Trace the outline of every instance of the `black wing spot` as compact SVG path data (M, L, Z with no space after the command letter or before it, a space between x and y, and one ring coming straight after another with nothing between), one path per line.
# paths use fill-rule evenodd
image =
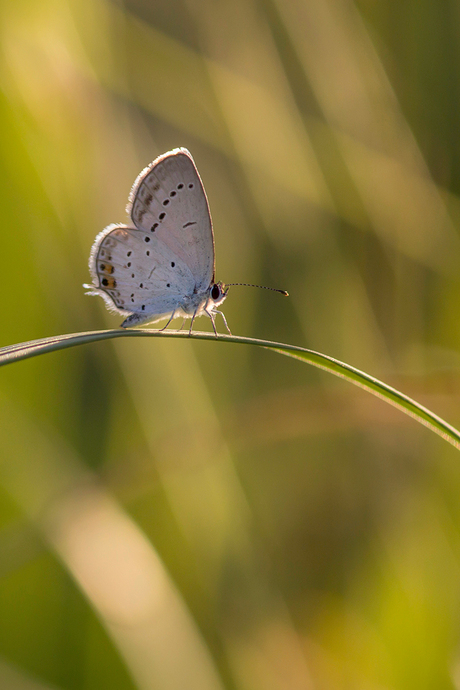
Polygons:
M183 188L184 186L184 184L183 183L179 183L177 186L177 190L178 188L179 190Z
M165 218L166 214L163 212L159 214L159 219L162 220Z
M170 283L168 283L165 285L169 288L170 287Z
M108 286L109 283L108 282L107 278L103 278L101 282L103 286Z
M171 267L175 267L175 262L171 262Z
M134 298L131 298L131 302L134 303L135 299L134 301Z
M134 278L135 276L135 274L131 274L131 277Z
M142 305L141 309L142 307L142 310L145 310L145 305Z
M183 225L183 229L184 228L197 224L195 221L191 221L187 222L187 223Z
M132 251L128 251L130 252L127 252L127 257L130 257L132 253Z
M167 206L170 202L170 200L169 199L165 199L163 202L163 206Z
M150 256L150 252L148 249L146 252L147 257L148 256Z
M193 189L194 185L193 183L189 183L188 187L189 189Z
M131 267L131 262L128 262L127 265L127 267Z
M171 191L170 193L170 197L174 197L177 193L176 191Z
M100 254L102 257L105 256L105 252L106 251L102 250L101 249Z
M143 289L141 288L143 288L143 283L140 283L139 288Z
M147 235L144 239L145 242L150 242L150 237L148 236Z
M154 232L158 226L159 225L158 223L154 223L151 228L151 232Z

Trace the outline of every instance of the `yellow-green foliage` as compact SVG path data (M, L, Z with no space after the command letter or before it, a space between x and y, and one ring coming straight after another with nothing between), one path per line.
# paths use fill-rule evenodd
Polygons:
M458 450L369 394L317 370L260 349L183 338L132 338L109 340L33 358L0 370L0 687L39 690L161 690L410 689L460 688L459 628L460 572L460 466ZM89 250L96 234L111 222L124 222L126 196L139 170L164 151L183 145L192 152L205 185L214 219L218 281L260 283L288 289L289 301L262 291L232 289L224 308L232 333L310 347L372 374L459 426L460 264L459 13L455 3L323 0L20 0L0 3L1 346L59 334L118 327L120 319L84 295Z

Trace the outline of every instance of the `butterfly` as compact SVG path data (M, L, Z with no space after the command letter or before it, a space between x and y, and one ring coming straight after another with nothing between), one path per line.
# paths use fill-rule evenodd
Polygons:
M83 286L90 290L85 294L101 296L109 309L126 317L120 327L124 328L168 318L165 329L175 317L191 318L190 335L196 317L204 314L210 318L216 336L215 316L220 314L229 333L231 333L224 315L218 308L226 298L230 285L215 281L215 254L213 228L206 194L200 177L190 152L184 148L177 148L158 157L139 174L132 188L126 210L133 225L111 224L97 235L90 253L89 266L94 284Z

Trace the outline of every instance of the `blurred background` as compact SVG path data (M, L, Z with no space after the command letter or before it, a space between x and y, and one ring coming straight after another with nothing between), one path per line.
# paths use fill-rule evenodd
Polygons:
M120 339L53 353L5 367L0 371L0 687L9 690L175 690L460 689L460 456L454 448L387 404L325 373L267 351L227 344L151 339ZM429 407L455 426L460 426L460 4L430 0L142 0L3 0L0 6L0 153L2 345L64 333L118 327L122 319L107 312L102 300L84 296L89 251L97 233L111 222L126 222L125 207L131 185L141 169L170 148L185 146L192 152L206 188L214 221L218 281L259 283L289 290L289 300L267 292L233 287L223 309L233 333L301 345L331 355L384 380ZM200 319L196 328L210 330L208 319Z

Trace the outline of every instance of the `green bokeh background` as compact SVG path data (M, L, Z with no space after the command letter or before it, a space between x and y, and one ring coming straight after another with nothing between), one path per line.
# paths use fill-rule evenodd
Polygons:
M0 687L9 690L219 690L460 689L460 457L454 448L384 403L326 374L257 348L180 340L133 339L102 342L31 359L0 370ZM460 423L460 6L458 2L374 0L41 0L0 2L0 151L2 346L56 334L119 326L120 319L106 311L102 300L84 296L89 251L96 234L110 222L124 222L128 192L139 171L159 154L182 145L192 152L206 188L214 220L218 281L259 283L289 290L289 301L268 292L233 287L223 309L233 333L303 345L345 361L401 389L458 427ZM211 328L205 318L196 327Z

